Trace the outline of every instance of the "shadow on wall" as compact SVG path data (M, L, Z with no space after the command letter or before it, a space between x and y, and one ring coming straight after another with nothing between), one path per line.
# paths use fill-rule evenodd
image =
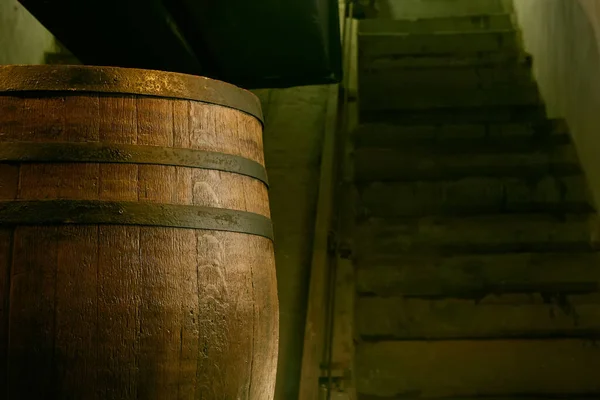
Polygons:
M596 207L600 211L600 121L600 3L596 0L514 0L514 7L523 35L526 50L533 55L534 71L550 117L561 117L567 120L583 167L587 176Z

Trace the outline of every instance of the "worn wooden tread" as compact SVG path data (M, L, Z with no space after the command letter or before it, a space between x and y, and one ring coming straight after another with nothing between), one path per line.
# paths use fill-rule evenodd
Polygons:
M393 33L358 33L358 46L360 57L372 58L385 56L412 55L417 54L421 55L442 54L450 55L455 54L466 54L484 52L520 52L520 44L517 33L514 29L506 29L502 30L492 30L484 32L435 33L421 34Z
M405 19L367 19L359 21L358 33L381 33L379 34L395 33L424 34L442 32L483 32L491 30L509 30L514 28L511 14L503 13L487 14L467 16L452 16L432 17Z
M580 394L573 394L566 396L562 396L558 397L552 394L545 394L541 393L539 394L535 394L524 396L518 394L506 396L499 396L473 397L469 396L449 397L445 397L439 400L597 400L599 396L592 394L588 394L584 393ZM420 397L412 397L404 395L396 396L375 396L358 393L358 400L420 400Z
M359 119L361 124L378 123L383 123L399 125L416 125L445 123L449 124L470 123L504 123L539 122L546 119L545 107L541 104L531 104L519 106L510 105L485 107L481 106L473 107L445 107L426 109L416 109L406 110L393 108L370 110L361 108L359 112Z
M598 293L582 295L560 295L553 293L525 293L521 294L486 295L478 299L428 299L399 296L387 297L358 297L355 322L357 332L361 339L367 341L400 340L424 340L504 338L550 338L583 337L600 339L600 297Z
M356 359L357 387L359 393L366 395L428 399L460 397L485 397L518 395L533 396L546 393L567 398L584 393L600 397L600 347L593 341L577 339L558 340L493 340L463 341L391 341L372 343L361 343L357 344Z
M548 121L521 123L479 123L448 124L398 125L381 123L363 124L358 126L352 134L355 148L383 149L390 150L411 148L411 151L430 152L438 154L471 153L496 153L538 151L542 149L549 149L556 145L563 145L571 142L567 126L563 120L546 120Z
M556 176L577 174L581 172L579 161L574 146L557 146L551 150L541 149L535 152L519 153L499 153L467 154L458 152L451 154L437 152L435 147L428 151L424 149L416 150L409 147L402 150L368 149L357 149L354 154L355 170L355 180L360 182L369 181L409 181L454 179L468 176L493 177L527 177L534 178L539 176L550 175Z
M431 93L437 90L452 88L469 91L480 88L491 88L495 85L508 85L518 90L524 87L531 86L533 81L531 69L528 65L517 64L510 68L505 66L497 67L476 67L410 68L397 68L392 70L370 69L367 65L358 73L359 93L384 88L389 92L396 91L400 94L405 94L409 90L420 88Z
M531 67L532 63L532 56L522 50L498 51L491 51L468 54L431 54L427 55L397 54L393 54L374 56L358 55L358 65L359 71L381 71L383 72L409 68L413 69L420 68L479 68L483 67L504 68L517 68L521 66Z
M596 293L600 286L600 254L594 251L582 252L559 252L558 238L552 237L548 246L548 252L542 253L533 252L494 254L472 254L447 256L424 252L413 254L390 254L372 253L356 259L356 292L363 296L377 297L404 296L429 299L438 298L481 299L490 294L540 293L559 294L583 294ZM569 240L589 240L584 234L580 237L574 236L563 238L563 244L570 244ZM545 224L540 224L540 229L546 228Z
M557 176L553 175L513 177L477 176L477 172L473 171L471 176L439 181L379 182L369 183L358 187L358 210L361 215L380 217L399 217L441 215L471 215L497 213L549 212L589 212L593 210L588 193L586 180L581 174Z
M360 223L355 229L356 255L359 259L380 258L393 258L403 255L420 253L446 255L491 254L534 252L550 252L591 251L597 247L596 233L591 233L591 229L597 230L596 218L591 214L568 214L564 215L538 214L499 214L495 215L440 217L402 218L372 218Z
M537 85L533 83L528 83L521 86L514 84L498 84L488 87L476 87L470 88L466 87L458 91L456 87L440 86L427 87L413 86L400 87L396 84L376 86L366 88L361 86L359 103L361 110L388 110L392 109L401 110L423 110L445 108L472 108L477 107L526 106L542 104Z
M454 0L450 1L446 0L392 0L386 3L389 10L383 10L381 17L398 19L407 18L428 18L454 16L471 16L485 14L495 14L508 11L504 0Z

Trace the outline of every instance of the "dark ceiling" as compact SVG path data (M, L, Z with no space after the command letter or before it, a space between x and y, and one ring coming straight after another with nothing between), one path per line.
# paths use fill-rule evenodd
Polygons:
M246 88L282 87L339 82L341 78L341 56L338 5L338 0L119 0L19 0L23 5L63 43L83 64L144 68L197 74L227 81Z

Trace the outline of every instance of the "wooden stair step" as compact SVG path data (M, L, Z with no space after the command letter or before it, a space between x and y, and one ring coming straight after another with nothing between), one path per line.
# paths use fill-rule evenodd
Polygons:
M359 57L370 58L385 57L402 55L463 54L486 52L519 52L521 48L517 33L514 29L507 29L482 32L433 33L419 34L393 33L358 33L358 45Z
M358 343L356 351L357 390L362 395L427 399L459 397L463 396L468 398L517 395L528 396L551 394L568 398L583 393L600 397L600 346L589 340L577 339L550 340L487 340L465 341L391 341L372 343Z
M600 297L599 293L560 295L556 294L525 293L519 294L485 295L478 299L439 299L413 298L401 296L385 297L357 297L355 324L358 335L363 341L410 340L476 339L487 338L554 338L577 337L595 339L600 338ZM588 279L592 283L600 281L600 274L589 275L592 271L588 269ZM565 275L569 270L565 269Z
M531 82L522 86L499 84L489 87L478 87L457 89L452 87L433 87L429 88L416 86L412 87L400 88L393 84L387 85L367 87L362 86L359 90L359 105L361 110L371 111L376 110L426 110L444 108L462 108L541 105L542 103L536 83Z
M503 13L488 14L461 16L426 17L406 19L366 19L359 22L358 33L398 34L396 33L419 34L426 34L444 32L483 32L491 30L509 30L514 28L514 25L511 14Z
M362 148L405 149L409 147L417 151L434 151L441 154L458 152L465 153L496 153L535 150L548 148L569 143L570 139L566 124L561 120L549 120L536 123L509 123L449 124L443 123L406 126L378 123L360 125L352 134L354 145L358 149Z
M517 88L527 87L533 85L533 79L530 66L518 64L510 68L504 67L454 67L432 68L398 68L391 70L367 69L360 70L358 80L360 93L377 88L385 88L387 92L395 91L402 94L406 92L420 88L430 93L441 88L448 90L448 88L471 90L499 85L507 85Z
M451 298L476 300L480 301L488 294L519 294L542 293L555 295L596 293L600 288L600 254L594 251L558 253L560 246L545 253L474 254L447 256L431 254L399 254L386 256L381 254L363 257L356 261L356 288L359 295L373 297L382 297L405 296L413 298L434 299ZM591 248L590 238L577 229L567 228L562 233L552 232L538 232L539 242L547 240L550 246L559 244L568 245L579 242ZM506 234L493 243L500 246L511 240ZM533 236L537 232L531 232L529 243L537 243ZM548 228L544 224L540 224L540 229ZM520 238L522 244L528 241L524 238ZM516 237L513 241L520 241Z
M437 0L389 0L386 4L389 9L389 17L397 19L404 18L421 18L444 17L469 16L484 14L494 14L508 11L503 0Z
M505 396L488 396L483 399L486 400L560 400L596 400L596 397L590 396L590 394L583 393L579 394L572 394L567 397L557 397L552 394L545 394L541 393L539 394L527 395L523 396L518 394ZM396 396L377 396L361 394L359 392L358 396L358 400L422 400L420 397L408 396L404 394L400 394ZM477 398L461 396L456 397L446 397L442 400L474 400ZM345 400L345 398L341 399Z
M370 149L358 149L354 152L355 174L355 180L359 182L372 181L409 181L455 179L463 177L476 175L482 177L529 177L534 178L538 176L551 175L556 176L577 174L581 172L578 158L574 146L557 146L549 150L543 149L535 152L517 153L487 153L473 154L457 152L451 154L436 151L435 147L427 151L423 149L416 150L409 147L402 150Z
M536 252L592 251L598 246L597 239L589 232L597 223L591 214L571 214L561 215L539 214L500 214L490 215L451 217L393 218L371 218L356 225L354 234L356 242L355 256L358 260L387 259L394 260L402 255L426 253L445 255L486 254Z
M439 181L387 182L376 182L358 186L359 202L358 208L360 215L380 217L397 217L439 215L473 215L491 213L535 212L588 212L592 210L585 179L581 174L561 176L546 175L529 178L493 177L475 176ZM478 174L474 169L472 175Z
M472 123L502 123L539 122L546 119L545 107L541 104L520 105L522 106L508 105L501 106L451 107L444 107L425 109L396 109L392 108L382 109L365 109L361 107L359 111L359 120L361 124L378 123L384 123L398 125L416 125L445 123L449 124Z
M409 54L381 55L377 56L362 56L359 54L358 60L359 70L380 71L385 72L399 69L436 68L482 68L484 67L513 69L522 66L530 68L532 64L531 56L521 50L515 51L493 51L473 53L457 54L427 54L429 55Z

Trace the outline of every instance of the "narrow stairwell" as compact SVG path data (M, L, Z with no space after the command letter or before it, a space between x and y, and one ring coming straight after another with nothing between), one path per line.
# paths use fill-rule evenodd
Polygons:
M359 32L359 125L353 133L353 177L356 196L355 223L350 235L356 275L355 348L355 381L360 400L420 399L462 400L480 398L499 400L574 398L600 398L600 269L595 213L588 197L586 183L564 122L547 118L531 70L531 59L524 53L511 15L495 8L487 15L451 15L446 8L443 16L401 20L375 19L361 21Z

